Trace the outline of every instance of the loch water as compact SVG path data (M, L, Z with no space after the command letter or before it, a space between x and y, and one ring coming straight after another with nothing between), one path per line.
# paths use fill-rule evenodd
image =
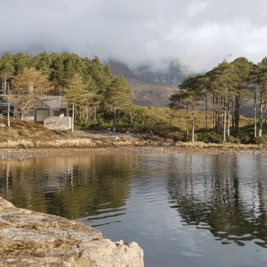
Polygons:
M209 266L224 267L267 266L267 156L232 155L168 154L99 153L88 152L78 156L43 158L35 158L19 160L0 160L0 195L18 207L58 215L75 220L79 220L101 231L104 237L116 241L121 239L125 242L136 241L144 250L145 267L205 267Z

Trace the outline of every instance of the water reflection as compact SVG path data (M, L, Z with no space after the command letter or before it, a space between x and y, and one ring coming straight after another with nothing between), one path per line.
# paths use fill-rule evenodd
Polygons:
M266 193L267 186L266 179L266 158L261 157L257 158L250 157L220 156L206 157L184 156L180 165L173 169L169 169L168 190L170 197L170 203L172 208L176 209L182 218L182 222L187 225L192 224L197 225L198 229L207 229L223 244L230 244L233 242L240 246L245 246L244 241L254 240L259 246L266 247L267 242Z
M16 206L53 214L63 216L70 219L74 219L83 217L87 214L99 216L104 213L112 212L115 214L118 210L122 214L122 209L129 194L129 188L130 176L134 173L134 169L131 164L133 155L119 157L115 157L111 155L88 155L85 157L57 158L43 158L20 161L9 161L1 162L0 169L0 195L11 201Z
M0 196L5 197L17 206L67 217L67 218L84 220L85 224L95 227L101 231L105 237L114 241L122 239L126 242L134 240L145 250L145 267L170 267L177 266L190 267L194 266L201 267L211 266L222 267L227 266L231 267L250 266L265 267L267 262L266 249L267 236L266 199L267 181L266 177L267 169L266 157L243 156L162 154L140 155L139 154L90 154L73 157L33 159L0 162Z

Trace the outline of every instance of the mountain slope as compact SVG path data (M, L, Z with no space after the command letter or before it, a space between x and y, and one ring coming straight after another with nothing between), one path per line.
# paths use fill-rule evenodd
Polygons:
M133 103L137 105L151 107L151 106L160 107L167 107L170 101L169 100L170 96L178 92L178 88L176 86L172 86L167 84L163 84L156 82L147 82L154 78L153 77L141 78L134 74L126 64L110 59L109 58L108 64L111 68L112 73L115 75L123 75L132 89L133 93Z

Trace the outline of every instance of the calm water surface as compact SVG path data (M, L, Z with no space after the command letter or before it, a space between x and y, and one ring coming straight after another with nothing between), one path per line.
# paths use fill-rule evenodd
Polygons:
M81 220L86 224L94 227L101 231L105 237L115 241L122 239L126 242L134 240L145 250L145 267L159 267L232 266L236 267L250 266L267 267L267 157L215 155L157 154L146 155L130 154L89 154L77 157L67 157L27 159L20 161L0 161L0 195L10 201L16 206L58 215L71 219Z

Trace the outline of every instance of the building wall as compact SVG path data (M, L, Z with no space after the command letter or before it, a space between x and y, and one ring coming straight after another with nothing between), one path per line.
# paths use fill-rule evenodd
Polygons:
M71 128L71 122L72 118L70 117L49 117L45 119L44 120L44 126L49 129L54 130L70 130Z

